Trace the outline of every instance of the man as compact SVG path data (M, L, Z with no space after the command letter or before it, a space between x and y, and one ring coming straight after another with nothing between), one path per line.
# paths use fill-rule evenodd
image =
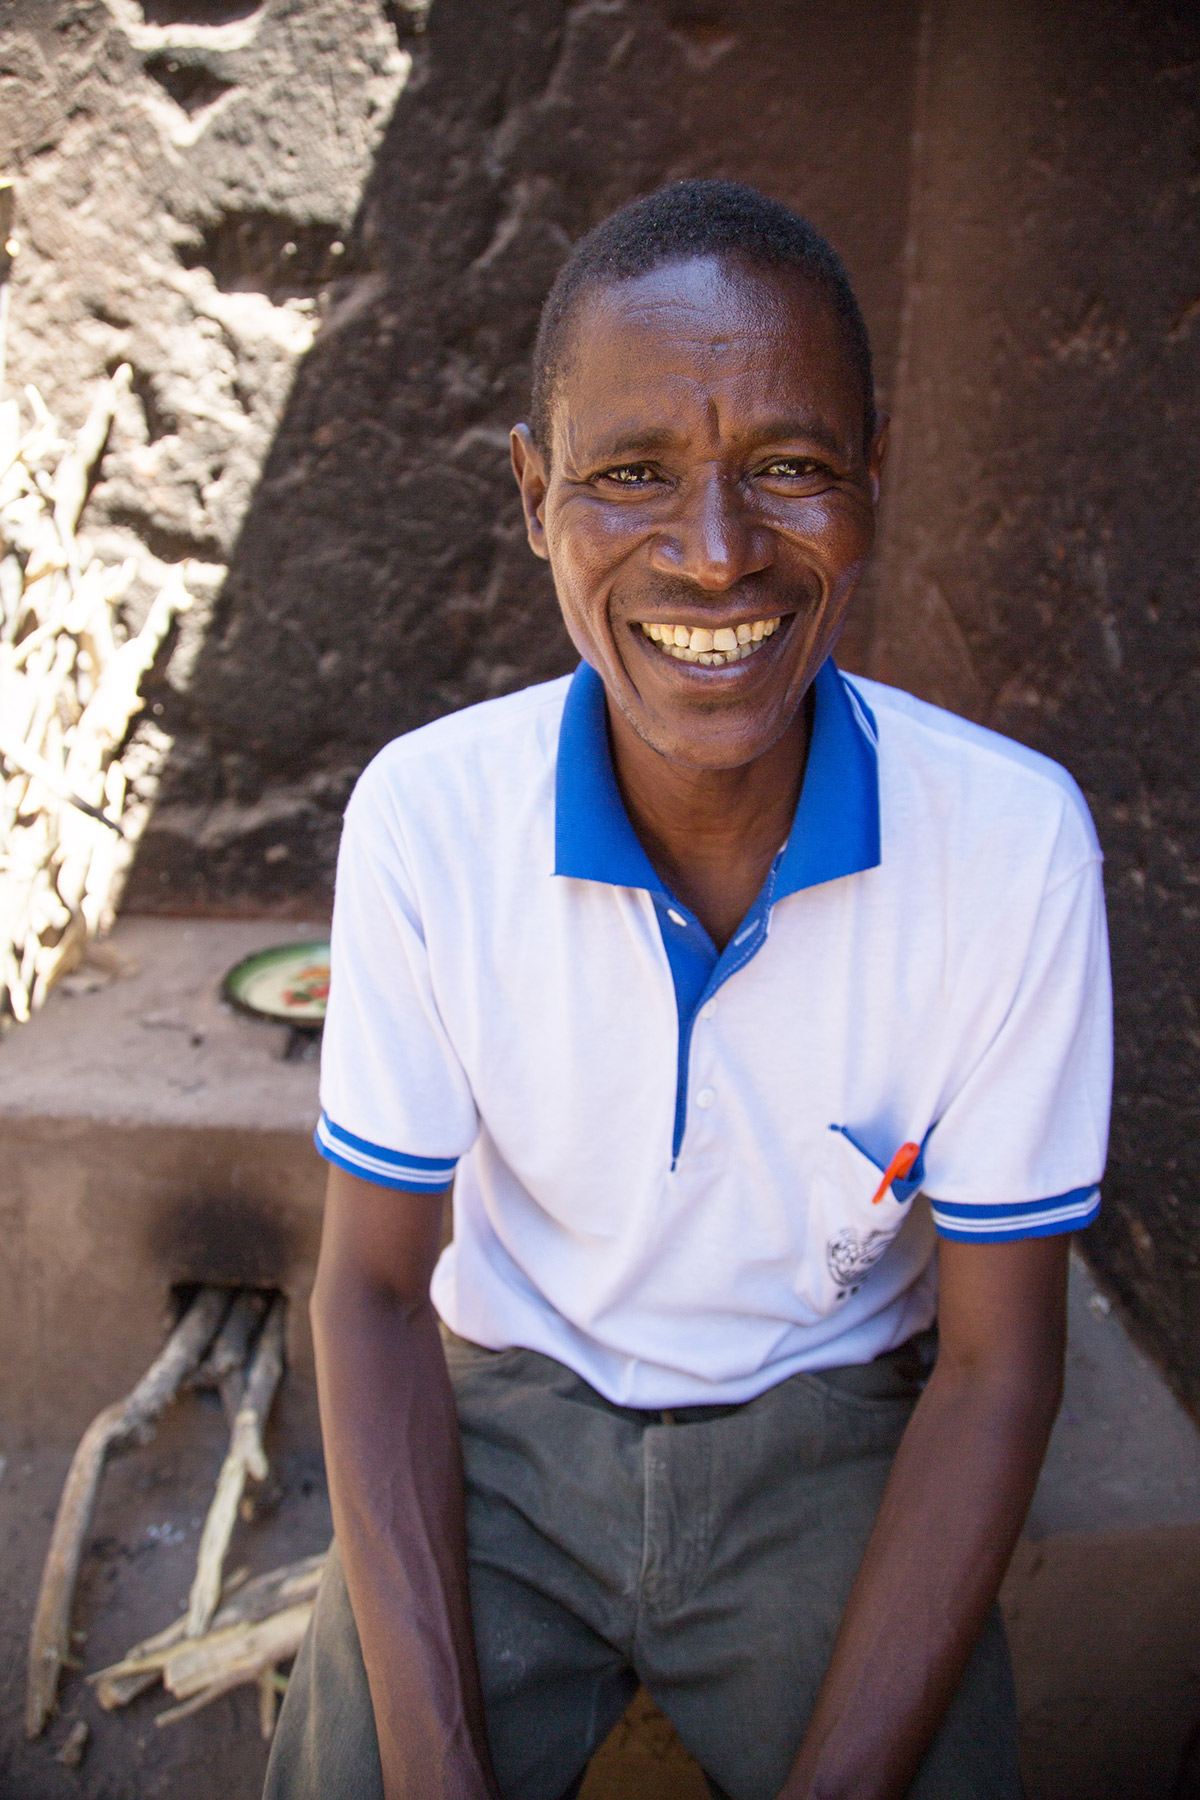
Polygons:
M840 263L803 220L736 184L684 182L623 210L579 244L551 292L538 340L532 422L512 435L531 548L548 562L581 666L574 677L467 710L392 743L366 772L349 807L339 869L319 1145L333 1165L313 1316L336 1545L281 1719L267 1789L278 1800L565 1800L640 1679L671 1718L717 1794L736 1800L970 1800L1019 1794L1012 1685L994 1600L1035 1484L1061 1388L1067 1236L1095 1215L1109 1104L1109 996L1099 850L1078 790L1045 759L901 694L839 674L830 657L871 543L886 429L876 421L866 332ZM454 1179L454 1242L438 1257L443 1197Z

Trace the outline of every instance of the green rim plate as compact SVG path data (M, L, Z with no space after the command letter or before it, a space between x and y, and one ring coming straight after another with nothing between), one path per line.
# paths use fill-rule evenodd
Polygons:
M251 955L230 970L222 984L222 997L235 1007L254 1016L311 1028L321 1024L325 1016L330 974L330 944L328 940L271 947Z

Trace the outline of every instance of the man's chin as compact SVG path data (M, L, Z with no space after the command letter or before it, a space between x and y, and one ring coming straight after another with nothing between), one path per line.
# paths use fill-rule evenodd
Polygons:
M726 772L747 766L772 749L786 733L801 708L804 690L790 703L754 708L750 717L747 707L721 703L712 696L699 696L690 703L672 706L648 705L640 696L630 705L617 700L622 717L640 741L678 769L697 775Z

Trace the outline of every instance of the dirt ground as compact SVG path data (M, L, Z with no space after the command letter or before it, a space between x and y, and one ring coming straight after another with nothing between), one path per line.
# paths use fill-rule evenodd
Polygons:
M186 1721L159 1730L154 1719L171 1702L158 1687L111 1715L100 1709L81 1673L72 1671L61 1683L59 1711L40 1740L27 1744L22 1733L27 1638L41 1564L69 1455L64 1451L9 1454L0 1483L0 1566L5 1571L0 1596L0 1797L10 1800L258 1800L267 1754L259 1732L256 1689L237 1690ZM99 1669L185 1611L200 1531L227 1441L227 1428L216 1396L189 1396L165 1415L154 1441L111 1462L102 1484L75 1600L76 1653L87 1670ZM251 1525L238 1523L226 1567L256 1574L325 1548L332 1530L320 1453L268 1444L281 1492L276 1511ZM88 1722L89 1740L79 1770L67 1769L54 1758L78 1718Z
M40 1568L70 1454L57 1450L7 1454L0 1483L0 1800L259 1800L268 1752L259 1730L257 1690L247 1686L181 1722L159 1729L155 1717L172 1703L159 1687L112 1714L100 1709L81 1671L70 1671L61 1682L59 1710L40 1740L27 1744L22 1731L28 1633ZM101 1668L185 1610L202 1522L226 1442L225 1422L215 1396L190 1396L166 1415L153 1442L112 1461L104 1478L73 1608L76 1656L87 1671ZM593 1761L582 1800L707 1800L704 1780L666 1722L643 1693ZM226 1567L256 1574L325 1548L332 1528L320 1453L268 1444L281 1494L274 1513L250 1525L238 1524ZM74 1724L82 1718L90 1732L80 1767L68 1769L55 1759Z

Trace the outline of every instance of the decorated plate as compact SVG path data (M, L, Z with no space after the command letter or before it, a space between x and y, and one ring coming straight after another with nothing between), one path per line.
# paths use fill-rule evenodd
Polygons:
M313 1028L324 1021L330 978L330 945L329 941L277 946L257 952L239 963L227 974L222 985L222 996L237 1008L253 1015Z

